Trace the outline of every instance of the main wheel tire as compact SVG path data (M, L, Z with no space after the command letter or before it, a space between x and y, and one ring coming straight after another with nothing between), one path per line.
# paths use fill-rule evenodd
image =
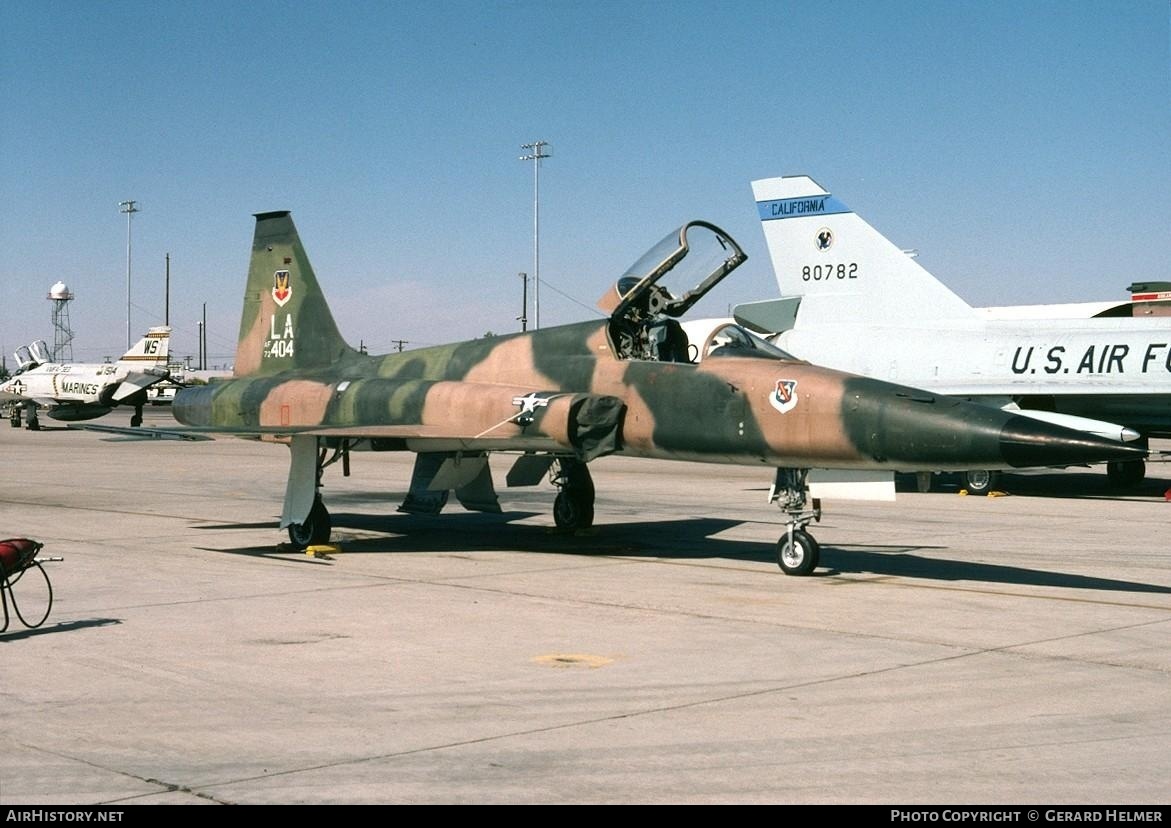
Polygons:
M292 544L300 548L305 548L312 545L323 544L329 542L331 531L331 522L329 514L321 499L316 498L312 508L304 523L300 524L290 524L288 528L288 535Z
M791 544L789 532L782 535L777 545L777 557L779 568L788 575L803 576L812 573L819 563L820 548L818 544L809 534L802 530L793 530Z
M963 473L964 486L970 494L981 495L986 495L1000 483L1000 472L990 470L970 470Z
M1130 461L1112 461L1107 463L1107 473L1108 481L1112 487L1120 489L1132 488L1140 484L1145 479L1145 462L1141 460L1134 460Z
M570 531L589 528L593 524L594 512L592 498L581 493L566 489L562 491L556 496L553 509L553 515L556 526L560 529Z

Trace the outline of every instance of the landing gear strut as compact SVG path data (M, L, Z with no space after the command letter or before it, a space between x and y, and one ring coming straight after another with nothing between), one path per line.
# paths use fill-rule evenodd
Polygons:
M287 528L290 542L295 546L302 549L312 545L326 544L330 539L332 526L329 513L320 495L321 482L324 468L340 460L343 467L343 476L349 476L349 455L350 441L342 439L333 449L331 455L326 447L316 448L313 458L315 479L315 494L313 504L303 523L290 523Z
M818 566L820 552L819 544L804 528L811 522L820 522L821 510L819 499L813 499L813 509L806 509L808 469L778 468L770 494L770 502L775 502L786 514L786 531L777 542L777 561L782 571L789 575L808 575Z
M573 531L589 528L593 524L594 512L595 489L586 463L573 458L563 457L558 459L557 471L553 475L552 481L560 490L554 502L553 515L556 526L563 531Z

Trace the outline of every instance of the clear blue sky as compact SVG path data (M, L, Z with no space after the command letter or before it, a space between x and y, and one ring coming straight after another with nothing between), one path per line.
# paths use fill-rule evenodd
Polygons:
M228 362L234 347L255 211L290 208L344 334L380 353L402 338L417 346L516 329L522 271L532 271L532 165L519 161L520 145L541 138L554 146L541 171L542 279L589 306L651 243L688 218L705 218L731 231L751 256L722 303L777 295L748 182L773 175L809 174L901 246L920 249L920 262L976 305L1122 298L1133 280L1171 278L1171 38L1167 0L1115 2L674 2L530 0L491 2L72 2L0 0L0 346L6 354L35 337L52 341L48 287L63 278L78 296L71 308L77 360L119 354L125 341L125 221L117 202L134 198L134 336L162 320L164 254L171 253L173 349L193 354L201 303L207 303L212 361ZM544 325L586 319L589 311L546 288L541 298Z

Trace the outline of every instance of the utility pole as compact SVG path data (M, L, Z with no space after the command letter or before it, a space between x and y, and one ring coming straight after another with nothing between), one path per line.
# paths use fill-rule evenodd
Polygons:
M131 335L132 331L131 324L131 220L134 213L139 211L134 200L127 200L119 203L120 211L127 215L126 298L126 346L128 351L131 345Z
M522 280L523 284L522 291L522 314L516 318L521 322L523 332L527 331L527 298L528 276L526 272L517 273Z
M397 352L402 353L403 351L403 347L405 344L409 344L409 341L398 339L400 340L391 340L396 346Z
M165 257L165 289L164 312L164 324L169 326L169 290L170 268L170 255L168 251Z
M540 140L529 144L522 145L522 149L529 150L528 154L520 156L519 160L533 162L534 176L534 323L535 329L540 329L540 317L539 294L540 283L539 270L539 172L541 159L551 157L552 152L550 143Z

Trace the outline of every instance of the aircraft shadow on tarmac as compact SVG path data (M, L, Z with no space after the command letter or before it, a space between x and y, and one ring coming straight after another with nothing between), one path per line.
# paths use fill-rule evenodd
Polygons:
M1162 502L1171 482L1161 477L1148 477L1138 485L1120 489L1111 484L1104 473L1091 471L1079 472L1003 472L995 488L1011 495L1050 498L1098 500L1147 499ZM935 475L932 484L932 494L955 494L963 487L959 475ZM916 492L914 476L900 474L896 479L898 492Z
M122 623L121 619L109 618L97 618L65 622L31 629L25 628L19 629L0 634L0 643L22 639L40 635L68 632L80 629L113 625L118 625Z
M775 544L712 537L743 522L702 516L655 522L603 523L586 532L564 533L549 527L515 523L540 513L515 511L497 515L470 513L432 515L335 513L332 517L335 534L347 557L356 554L397 554L501 550L593 556L609 555L684 560L722 559L776 564ZM997 584L1138 593L1171 594L1171 586L1128 581L970 561L929 557L922 552L948 547L846 545L838 546L821 544L821 566L812 577L863 574L941 581L966 581ZM252 556L289 555L290 548L258 547L210 549L206 551ZM346 530L387 534L380 537L345 538ZM303 556L304 561L323 565L327 562Z
M869 574L947 581L967 581L1013 585L1144 593L1171 594L1171 586L1085 576L1073 574L975 562L931 558L917 555L867 551L867 547L855 545L848 547L829 547L822 545L821 564L831 570L826 575L846 573Z

